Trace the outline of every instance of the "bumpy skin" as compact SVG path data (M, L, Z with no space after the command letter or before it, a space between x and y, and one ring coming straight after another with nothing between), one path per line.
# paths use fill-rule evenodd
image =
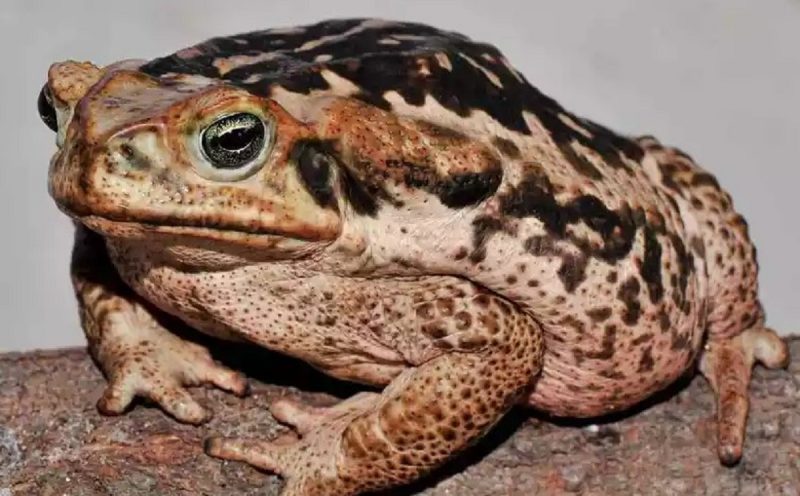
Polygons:
M784 343L766 327L757 295L757 264L745 223L714 179L683 153L649 138L630 139L568 112L530 85L494 47L423 25L356 19L218 38L152 62L127 61L104 68L69 61L50 67L48 89L57 112L59 149L51 162L50 190L59 207L78 221L73 276L90 348L111 380L99 407L110 413L123 412L135 394L151 398L182 422L201 422L209 416L183 388L204 382L243 394L245 380L213 362L206 351L171 334L159 322L160 311L176 316L207 334L250 342L299 357L338 378L384 387L382 394L362 393L327 411L282 401L272 407L277 418L296 427L299 436L276 440L210 439L206 448L211 455L250 463L286 476L285 495L343 495L403 484L425 474L479 438L515 403L524 403L559 416L596 416L629 407L671 383L697 363L719 395L719 448L721 460L731 464L741 456L750 370L756 360L775 368L789 361ZM197 150L200 130L220 115L240 111L257 114L275 133L247 175L220 175Z

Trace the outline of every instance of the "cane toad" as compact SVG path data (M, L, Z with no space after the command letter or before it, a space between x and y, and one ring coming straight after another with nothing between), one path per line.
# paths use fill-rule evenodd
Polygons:
M156 314L163 311L210 335L250 343L294 356L335 377L382 388L382 393L363 392L327 410L281 399L271 407L276 418L296 428L297 436L279 441L211 438L205 448L212 457L243 461L286 477L284 495L349 495L408 483L436 468L478 439L514 405L527 405L557 416L591 417L630 407L665 387L698 364L718 396L718 454L725 464L741 458L748 405L747 387L754 362L777 368L788 363L787 347L768 326L758 298L756 254L744 220L717 181L686 154L649 136L627 137L570 112L532 86L495 47L425 25L369 19L347 19L217 38L152 61L128 60L102 67L73 60L52 65L39 99L41 117L57 134L57 150L50 165L49 188L56 203L77 224L72 276L89 348L110 381L97 406L108 414L121 414L136 395L150 398L181 422L202 423L209 415L185 388L207 383L240 395L246 391L246 378L214 361L206 349L170 333Z

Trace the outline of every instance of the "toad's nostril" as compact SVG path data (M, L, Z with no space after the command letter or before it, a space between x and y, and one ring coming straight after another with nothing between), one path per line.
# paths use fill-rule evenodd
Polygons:
M39 94L37 103L39 115L42 120L49 128L55 132L59 131L58 130L57 115L54 106L53 106L48 85L46 83L42 88Z

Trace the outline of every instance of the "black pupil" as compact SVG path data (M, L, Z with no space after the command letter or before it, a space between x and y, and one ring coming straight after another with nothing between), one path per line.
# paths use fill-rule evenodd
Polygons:
M45 84L39 94L37 102L38 111L41 119L51 130L57 132L58 130L56 113L48 94L48 86Z
M202 139L203 150L210 161L216 168L231 169L241 167L245 165L258 155L264 143L265 135L264 125L258 117L252 114L241 113L228 116L218 120L209 126L203 134Z
M256 138L257 130L253 127L246 128L234 128L229 131L219 135L216 138L218 145L225 149L233 152L240 151Z

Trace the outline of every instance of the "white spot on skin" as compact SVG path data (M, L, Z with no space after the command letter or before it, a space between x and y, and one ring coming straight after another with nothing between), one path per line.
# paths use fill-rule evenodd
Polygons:
M481 109L474 109L467 118L461 116L443 106L432 96L426 95L423 105L409 105L397 91L387 91L382 96L391 104L393 112L399 115L435 123L445 127L455 129L478 140L484 140L488 136L504 135L508 133L507 129Z
M328 83L332 91L338 95L347 96L360 92L360 87L355 84L351 81L343 77L332 71L326 69L321 71L320 74Z
M322 118L325 109L337 96L347 96L351 94L353 85L346 79L339 77L343 84L338 84L334 87L322 90L313 90L307 94L290 91L283 87L278 85L272 87L271 98L275 101L296 119L302 122L309 122L316 121ZM337 90L344 91L341 95L336 93ZM334 78L339 76L332 73Z
M281 28L271 28L268 30L269 34L276 35L284 35L301 34L305 32L305 26L288 26Z
M385 45L399 45L401 42L396 39L390 38L384 38L380 40L379 39L378 44Z
M568 115L563 113L559 113L558 116L561 121L569 127L579 133L592 140L593 135L586 129L577 123Z
M178 51L175 55L182 59L190 59L202 55L203 53L199 48L195 47L190 47Z
M301 52L311 50L323 45L345 39L353 35L369 29L373 29L385 27L393 23L377 19L370 19L364 21L359 25L342 33L324 36L317 39L308 41L295 50L295 52Z
M315 62L327 62L333 59L333 56L329 54L320 54L315 57Z
M225 58L214 59L213 64L218 70L221 76L223 76L232 70L242 67L251 65L281 57L281 54L274 52L268 52L255 55L237 55Z
M253 74L242 81L247 84L252 84L262 80L264 78L262 74Z
M652 178L655 184L661 184L663 180L662 174L657 161L655 157L651 153L646 153L641 162L641 166L648 175Z
M401 34L395 34L397 35L392 35L392 37L398 40L405 41L423 41L427 39L426 37L417 35Z
M445 53L438 52L433 55L437 61L439 66L449 71L452 71L452 66L451 62L449 58Z

